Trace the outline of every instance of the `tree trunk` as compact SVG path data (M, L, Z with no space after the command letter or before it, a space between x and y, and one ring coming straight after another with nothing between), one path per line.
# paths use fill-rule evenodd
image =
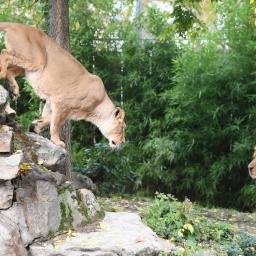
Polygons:
M70 52L70 44L69 21L69 0L48 0L49 12L49 22L48 33L50 37L51 37L67 51ZM63 125L61 130L60 135L61 140L65 142L67 152L68 152L65 164L62 173L66 175L67 177L71 178L72 173L71 156L71 121L66 121Z

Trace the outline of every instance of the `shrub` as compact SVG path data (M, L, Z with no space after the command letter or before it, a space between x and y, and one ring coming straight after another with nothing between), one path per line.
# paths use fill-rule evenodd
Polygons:
M231 243L227 246L225 247L228 256L241 256L239 255L248 256L252 256L256 255L256 236L251 236L246 230L242 230L236 239L236 241Z
M179 245L183 246L191 251L198 251L202 249L202 247L211 247L218 243L223 244L228 242L229 243L234 239L235 235L232 226L226 223L210 221L200 215L198 211L196 211L192 203L189 199L185 199L182 203L170 195L166 195L162 193L156 193L154 204L145 211L143 222L148 226L153 229L156 234L166 239L169 239Z
M201 216L195 209L191 201L187 198L182 202L178 201L177 199L170 195L166 195L162 193L156 192L155 202L152 207L146 210L143 220L145 224L152 228L158 235L164 238L179 242L183 241L185 239L192 239L200 243L210 241L218 241L222 240L229 241L234 237L234 232L231 226L228 224L220 222L212 222Z
M73 156L74 162L74 166L73 170L81 173L86 175L91 178L94 183L100 188L101 193L120 192L132 192L132 185L135 178L135 174L130 167L131 166L129 158L126 157L124 151L126 149L118 151L118 149L114 152L110 150L108 144L104 143L96 143L95 146L83 149Z

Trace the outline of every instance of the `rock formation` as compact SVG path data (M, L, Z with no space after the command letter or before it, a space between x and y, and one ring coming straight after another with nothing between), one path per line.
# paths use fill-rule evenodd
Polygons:
M37 239L46 240L53 235L86 225L102 214L98 203L93 193L87 189L85 181L81 187L81 182L69 181L65 176L58 172L62 168L66 155L65 149L57 146L45 138L31 133L23 133L14 119L15 111L11 109L7 100L8 92L0 85L0 197L0 250L3 255L12 255L19 256L28 255L28 247ZM93 186L91 181L89 188L90 190Z
M175 250L174 246L159 239L152 231L142 223L138 215L126 213L107 213L101 222L94 222L104 216L93 193L98 193L97 188L88 177L78 174L74 174L71 180L59 172L62 168L65 161L66 153L65 149L54 144L47 139L35 134L22 132L19 125L14 119L15 111L11 109L6 99L9 93L0 85L0 251L0 255L17 256L44 256L57 255L62 256L125 255L157 255L162 251L171 255ZM93 233L83 232L74 237L74 230L82 230L93 222L97 224ZM59 239L64 233L65 239ZM60 245L55 241L63 241Z

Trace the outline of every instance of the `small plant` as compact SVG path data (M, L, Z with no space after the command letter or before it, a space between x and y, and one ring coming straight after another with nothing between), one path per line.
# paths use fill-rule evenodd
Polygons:
M231 243L225 247L228 256L241 256L239 255L248 256L252 256L256 255L256 236L251 236L246 230L242 230L234 242Z
M172 196L156 192L155 201L153 205L145 211L143 222L152 229L160 236L173 242L191 252L199 251L203 249L211 247L214 243L218 243L222 244L231 242L235 235L232 226L228 224L219 222L212 222L201 216L195 209L191 201L186 198L184 202L180 202ZM179 252L180 255L189 255L183 252Z

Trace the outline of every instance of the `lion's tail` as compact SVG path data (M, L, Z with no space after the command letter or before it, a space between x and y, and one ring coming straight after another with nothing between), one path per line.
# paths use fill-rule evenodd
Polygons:
M0 31L4 31L9 28L16 27L14 26L20 25L18 23L6 22L0 22Z

